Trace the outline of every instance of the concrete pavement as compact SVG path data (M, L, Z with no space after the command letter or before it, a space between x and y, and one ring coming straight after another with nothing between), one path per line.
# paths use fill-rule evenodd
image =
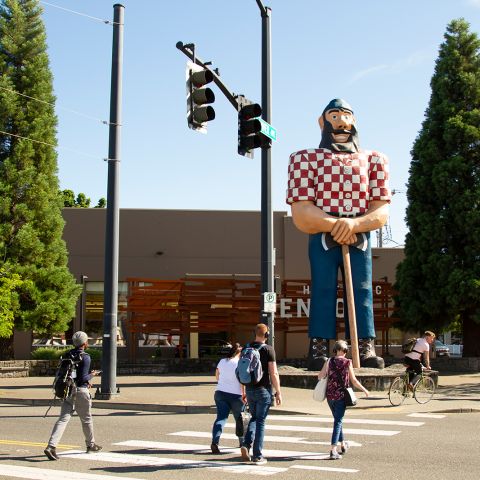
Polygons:
M213 398L216 381L212 375L163 375L161 376L117 376L117 385L121 392L109 400L93 400L93 408L121 410L175 412L182 413L214 413L215 409ZM356 415L401 412L409 413L420 412L469 412L480 411L480 373L440 374L437 392L429 403L420 406L413 398L408 398L400 407L391 407L388 398L388 392L371 392L368 399L359 393L359 403L354 407ZM51 386L53 379L49 377L24 377L22 378L0 378L0 404L18 404L42 406L48 406L54 397ZM306 389L282 387L283 405L271 409L271 414L316 414L325 415L330 413L327 402L319 403L312 400L312 390ZM96 385L100 385L100 379L96 378L91 396L95 395ZM61 404L56 400L55 405Z

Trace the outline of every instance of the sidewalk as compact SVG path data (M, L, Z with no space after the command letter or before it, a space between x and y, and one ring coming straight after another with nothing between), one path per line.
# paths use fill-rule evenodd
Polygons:
M212 375L171 375L167 376L117 376L117 385L121 392L110 400L93 400L93 407L98 408L118 410L174 412L181 413L215 413L213 397L216 382ZM388 392L371 392L368 399L359 393L359 402L354 409L355 415L425 412L480 412L480 373L439 375L439 388L432 400L424 405L420 405L412 398L406 399L403 405L396 407L391 406L388 399ZM51 388L52 377L24 377L22 378L0 378L0 404L19 404L37 406L48 406L54 396ZM319 403L312 400L312 390L283 387L282 391L283 401L282 406L271 408L271 414L311 414L330 415L327 402ZM95 395L96 385L100 386L100 379L95 378L96 383L91 395ZM56 405L60 404L57 399Z

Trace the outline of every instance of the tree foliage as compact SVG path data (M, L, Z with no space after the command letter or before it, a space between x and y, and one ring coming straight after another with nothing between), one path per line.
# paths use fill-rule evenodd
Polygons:
M41 18L41 10L37 0L1 0L0 8L0 129L8 134L0 134L0 263L13 277L22 280L16 286L18 306L15 310L14 327L20 329L31 329L41 332L64 331L75 313L75 306L80 289L67 267L67 249L62 237L64 222L61 215L62 201L59 191L57 174L56 141L56 118L53 105L55 101L52 86L52 79L46 47L46 34ZM11 329L8 325L0 331L8 333Z
M460 317L464 327L480 320L480 198L480 41L476 34L469 31L469 24L462 18L449 23L440 48L431 85L431 95L422 128L413 146L408 191L407 223L409 228L405 246L405 259L398 267L397 276L401 322L403 327L421 330L427 328L441 330Z
M9 272L3 266L0 269L0 337L10 337L13 333L15 315L19 308L19 304L18 293L19 289L22 285L22 280L18 274Z
M61 192L64 207L77 208L90 208L91 199L87 197L84 193L79 193L75 198L75 194L72 190L66 189ZM106 199L102 197L94 208L106 208Z

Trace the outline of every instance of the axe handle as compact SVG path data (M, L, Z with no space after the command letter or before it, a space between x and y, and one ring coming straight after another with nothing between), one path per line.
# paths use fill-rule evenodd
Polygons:
M349 249L349 245L342 245L342 252L345 276L344 281L347 296L348 316L350 335L353 366L355 368L360 368L357 328L356 322L355 305L351 267Z

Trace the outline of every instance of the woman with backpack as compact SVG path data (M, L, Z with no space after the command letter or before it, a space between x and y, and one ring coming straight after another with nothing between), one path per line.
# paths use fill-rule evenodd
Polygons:
M344 440L342 425L346 407L345 395L344 390L351 384L361 390L368 398L368 392L356 378L352 365L351 360L346 358L348 351L348 344L343 340L337 340L333 349L334 355L324 365L318 376L319 380L328 376L326 394L327 402L334 418L333 429L331 440L330 455L330 460L337 460L342 458L342 454L346 453L349 447L348 442ZM340 451L336 450L340 446Z
M212 453L216 454L221 453L218 446L223 429L230 412L232 412L236 422L236 433L239 438L240 446L243 439L243 422L242 413L244 409L245 401L245 388L238 380L235 373L242 348L239 343L235 343L226 351L226 357L221 359L217 365L216 372L217 385L214 398L217 409L217 416L212 429L212 436L211 449Z

